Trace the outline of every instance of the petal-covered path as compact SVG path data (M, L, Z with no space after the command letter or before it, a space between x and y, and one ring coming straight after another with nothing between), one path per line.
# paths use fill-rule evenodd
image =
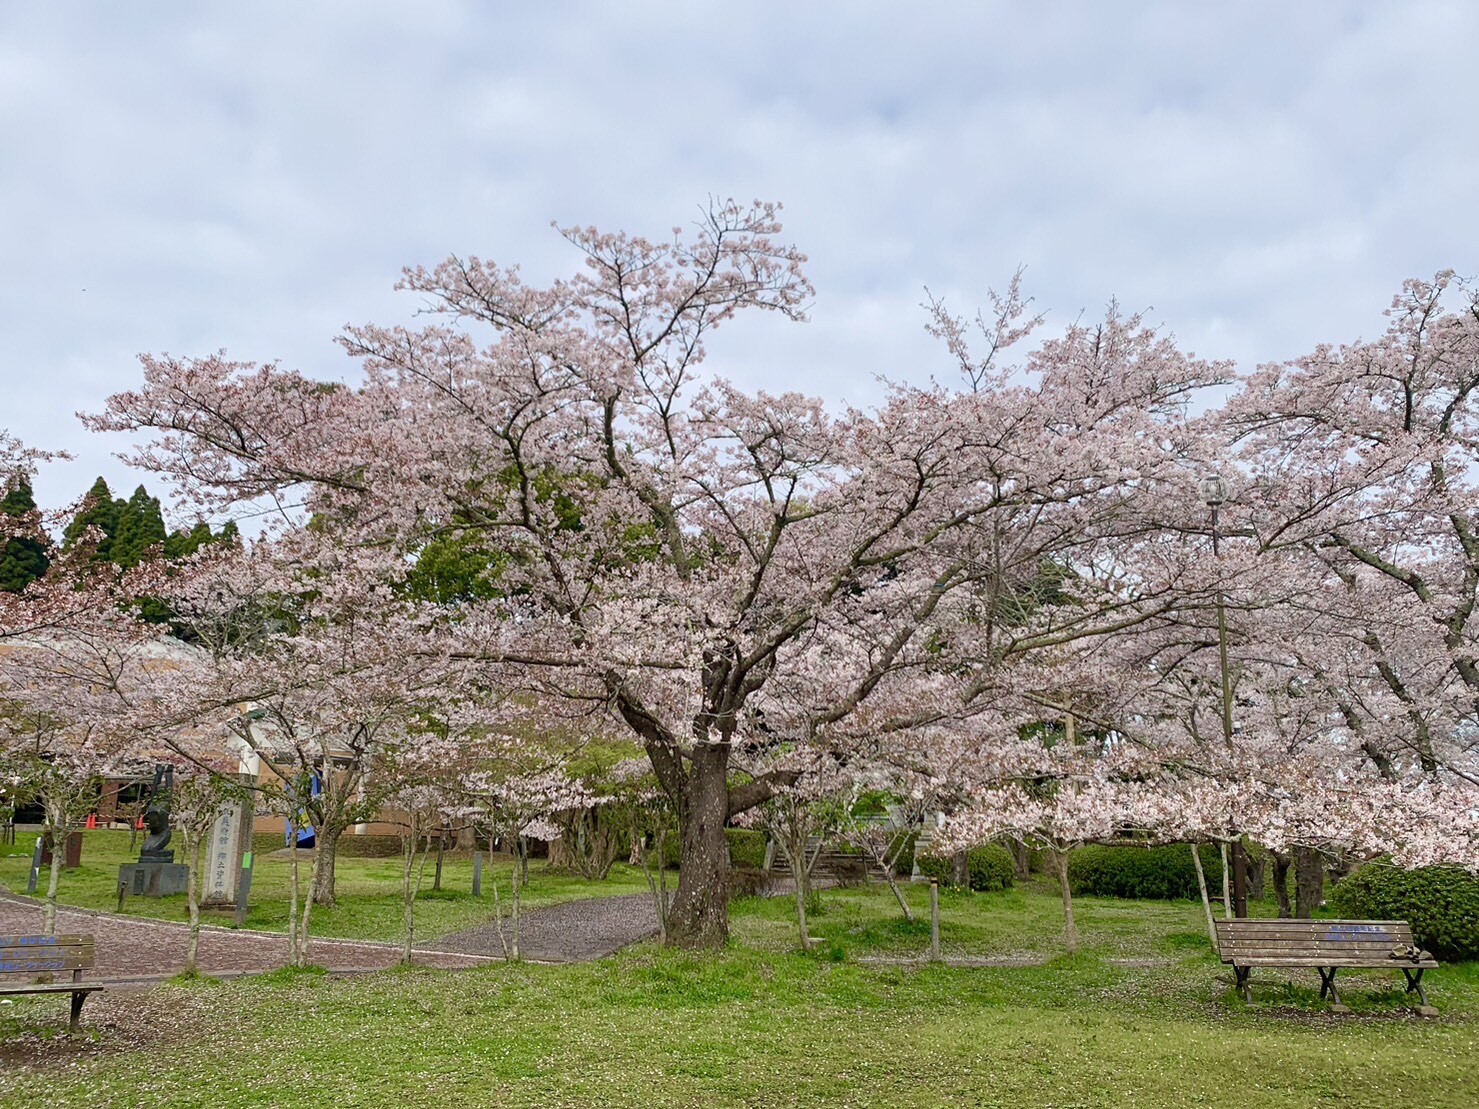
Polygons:
M97 941L97 970L84 975L90 980L140 980L168 978L184 970L188 938L187 924L62 907L57 911L57 933L90 933ZM202 973L220 977L265 972L288 964L287 935L202 925L198 965ZM399 963L399 945L313 938L309 960L336 973L386 969ZM42 908L39 900L0 893L0 935L33 934L42 932ZM489 963L487 956L417 949L414 960L420 965L445 969L457 969Z

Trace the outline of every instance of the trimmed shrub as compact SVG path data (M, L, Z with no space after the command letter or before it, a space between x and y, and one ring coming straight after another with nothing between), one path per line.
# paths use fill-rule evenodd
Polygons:
M732 866L727 873L728 897L763 896L768 895L774 886L775 876L770 872L757 867L743 866Z
M1384 861L1366 864L1334 885L1329 904L1342 916L1365 919L1404 920L1411 924L1415 943L1446 962L1479 959L1479 879L1458 867L1434 867L1404 870Z
M942 887L948 887L954 884L952 859L947 856L928 854L919 854L914 861L917 865L920 876L926 879L936 879Z
M1189 844L1172 844L1152 847L1088 845L1073 852L1069 863L1070 887L1075 894L1138 899L1175 900L1198 900L1200 896ZM1220 893L1221 863L1219 851L1213 845L1203 845L1200 850L1210 892Z
M766 850L767 836L764 831L752 829L728 828L725 833L728 844L730 864L732 868L763 868Z
M970 850L968 857L969 886L973 891L986 892L1009 888L1014 884L1015 868L1010 852L1000 845L992 844Z
M992 844L970 850L967 860L970 890L981 892L997 890L1011 887L1014 880L1014 866L1009 852L999 845ZM936 879L944 889L955 886L953 860L950 856L932 855L920 855L917 859L920 873L923 877Z

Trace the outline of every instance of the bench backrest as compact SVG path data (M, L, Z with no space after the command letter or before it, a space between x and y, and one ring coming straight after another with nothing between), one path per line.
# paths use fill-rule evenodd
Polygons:
M37 935L0 935L0 974L19 974L34 975L57 971L89 970L95 968L95 947L94 936L87 934L66 934L53 936Z
M1340 957L1387 957L1395 947L1413 945L1410 925L1403 921L1256 919L1235 919L1215 921L1220 953L1224 961L1233 961L1237 956Z

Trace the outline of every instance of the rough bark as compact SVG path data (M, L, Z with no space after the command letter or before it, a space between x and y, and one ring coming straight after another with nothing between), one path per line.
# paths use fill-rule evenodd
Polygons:
M969 873L969 850L962 849L955 852L952 856L952 881L956 888L965 890L970 888Z
M1262 851L1256 856L1251 852L1247 852L1248 897L1252 900L1263 900L1266 895L1267 853Z
M52 855L43 915L43 933L48 936L55 935L59 884L64 858L67 835L67 827L64 822L61 826L60 838L56 833L55 826L47 833L51 841L51 851Z
M1016 840L1008 840L1007 845L1012 855L1016 879L1024 882L1030 879L1031 852L1027 844Z
M1323 855L1315 848L1296 847L1293 852L1294 860L1296 895L1295 916L1300 919L1308 919L1323 900L1325 872Z
M1286 919L1291 918L1293 913L1288 890L1288 873L1291 865L1288 856L1275 852L1270 852L1273 863L1273 879L1274 891L1278 907L1278 917Z
M722 948L728 936L727 888L728 851L724 833L730 802L727 776L729 753L728 745L696 745L691 756L691 769L683 781L680 809L681 842L679 882L669 914L667 939L670 946L690 948Z
M316 829L316 867L312 900L319 905L335 906L335 884L337 851L340 839L345 830L344 826L325 825Z

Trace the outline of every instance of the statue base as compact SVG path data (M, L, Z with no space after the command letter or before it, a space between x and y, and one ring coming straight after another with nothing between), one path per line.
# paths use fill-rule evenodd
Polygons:
M124 864L119 867L119 885L131 895L157 898L187 893L190 868L186 865L160 860L141 859L138 863Z

